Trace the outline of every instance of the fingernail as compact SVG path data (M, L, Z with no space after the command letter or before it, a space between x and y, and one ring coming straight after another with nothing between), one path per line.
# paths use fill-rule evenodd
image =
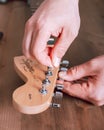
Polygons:
M57 67L60 65L60 58L56 57L55 56L53 63L54 66Z

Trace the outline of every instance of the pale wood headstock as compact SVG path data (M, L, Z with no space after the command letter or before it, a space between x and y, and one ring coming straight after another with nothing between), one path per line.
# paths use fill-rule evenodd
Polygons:
M16 109L23 113L28 114L36 114L44 111L50 106L52 98L55 85L57 77L58 69L59 68L53 68L52 71L53 76L48 76L48 80L49 79L51 83L50 84L46 86L47 93L46 94L42 94L40 91L42 88L42 81L46 78L45 73L47 71L47 67L42 65L35 60L30 60L28 59L24 56L19 56L14 58L14 63L15 69L16 71L19 75L26 83L22 86L16 89L13 94L13 104Z

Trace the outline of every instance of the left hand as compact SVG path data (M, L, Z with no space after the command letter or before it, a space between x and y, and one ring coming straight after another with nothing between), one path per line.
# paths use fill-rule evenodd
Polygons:
M85 63L71 68L66 72L60 72L58 76L64 79L63 83L64 85L64 89L63 91L68 94L72 96L77 97L90 102L98 106L100 106L104 104L104 55L97 57Z

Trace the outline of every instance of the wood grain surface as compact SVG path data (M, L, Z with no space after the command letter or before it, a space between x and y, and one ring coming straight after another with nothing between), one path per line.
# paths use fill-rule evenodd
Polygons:
M2 40L0 40L0 130L104 130L104 107L97 107L84 101L65 95L63 99L59 101L55 101L62 104L61 108L57 109L53 108L50 108L46 111L40 114L34 115L28 115L22 114L17 111L13 108L12 101L12 94L15 89L19 86L23 85L25 83L21 79L16 73L13 66L13 56L17 56L22 54L22 42L24 30L25 22L29 18L30 14L30 10L26 3L19 1L14 1L4 5L0 5L0 31L4 31L4 36ZM80 0L81 27L79 35L73 43L67 52L64 58L70 60L71 66L79 64L84 62L96 56L104 54L104 0Z

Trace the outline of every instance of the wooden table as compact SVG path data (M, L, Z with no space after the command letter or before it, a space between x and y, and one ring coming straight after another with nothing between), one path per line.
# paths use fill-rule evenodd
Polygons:
M59 101L62 105L62 107L58 109L50 108L46 111L40 114L34 115L28 115L22 114L18 112L13 108L12 103L12 94L15 89L19 86L23 84L23 82L14 70L13 63L13 57L22 54L22 49L21 45L24 31L24 26L26 21L30 15L30 11L26 3L18 1L14 1L9 3L5 5L0 5L0 31L4 31L4 36L2 40L0 40L0 130L104 130L104 112L103 107L97 107L93 105L87 103L81 100L65 95L63 99ZM64 57L66 59L70 60L71 66L79 64L84 62L98 55L104 54L104 0L80 0L80 11L82 22L80 32L78 37L73 43Z

